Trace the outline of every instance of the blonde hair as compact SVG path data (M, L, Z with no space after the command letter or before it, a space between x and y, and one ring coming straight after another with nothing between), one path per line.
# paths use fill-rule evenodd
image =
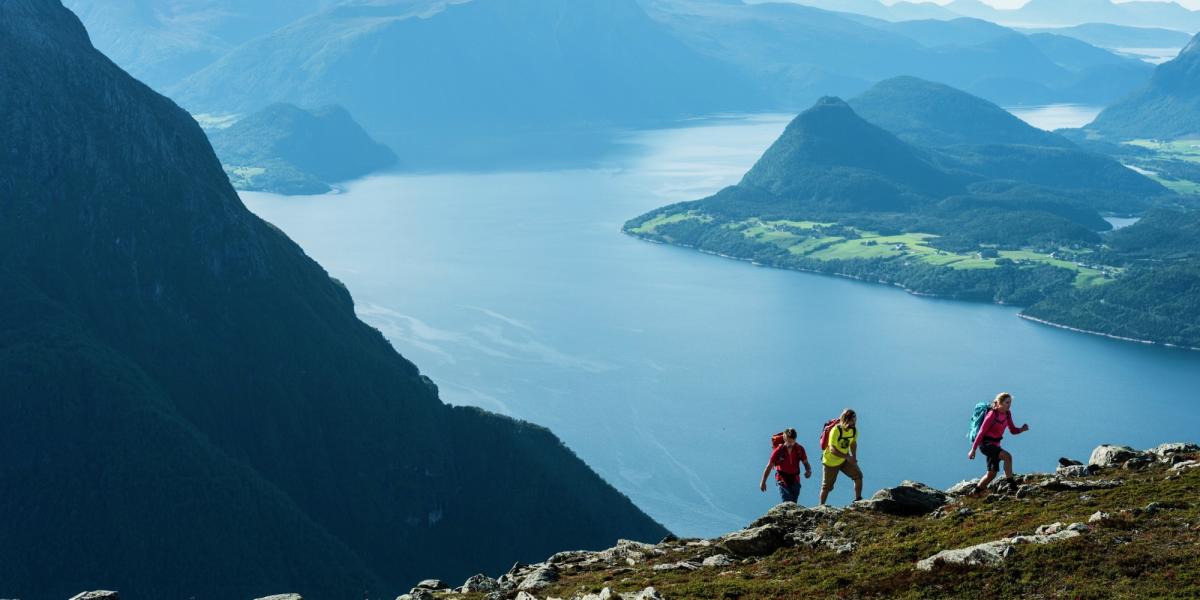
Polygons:
M1011 401L1012 395L1006 392L1002 392L995 397L991 404L991 409L999 409L1003 401L1007 399Z
M856 412L852 409L848 408L843 410L839 418L840 423L844 424L848 424L849 420L856 418Z

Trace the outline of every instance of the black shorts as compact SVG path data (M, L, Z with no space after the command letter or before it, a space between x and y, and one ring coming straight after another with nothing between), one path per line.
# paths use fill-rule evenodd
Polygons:
M986 442L980 447L980 451L987 457L987 471L992 472L999 471L1000 465L1000 454L1004 451L1001 447L993 443Z

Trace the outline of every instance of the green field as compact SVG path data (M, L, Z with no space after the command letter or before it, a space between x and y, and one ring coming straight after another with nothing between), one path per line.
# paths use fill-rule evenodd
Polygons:
M1152 150L1159 159L1184 161L1200 165L1200 140L1186 140L1164 141L1142 139L1124 142L1129 145ZM1143 165L1144 168L1135 169L1173 191L1180 194L1200 195L1200 182L1183 178L1164 176L1154 170L1155 163L1151 161Z
M724 227L740 231L747 238L786 249L791 254L819 260L834 260L908 258L932 265L962 270L998 268L997 259L1008 259L1020 265L1044 264L1076 272L1075 286L1081 288L1108 283L1121 273L1119 269L1089 266L1030 249L998 251L999 257L985 258L979 253L953 253L928 245L937 235L918 233L884 236L874 232L810 221L766 221L758 219L748 219L743 221L725 224ZM690 219L712 219L704 215L692 211L670 215L660 214L633 231L637 233L652 232L660 225ZM826 235L826 228L836 228L842 236Z
M696 219L702 222L709 222L713 218L700 214L695 211L689 211L678 213L661 213L657 215L631 231L638 234L655 234L658 227L668 224L675 223L691 219Z

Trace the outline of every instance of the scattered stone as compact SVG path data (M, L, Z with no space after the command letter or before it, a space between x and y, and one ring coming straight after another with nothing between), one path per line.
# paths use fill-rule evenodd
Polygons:
M1069 466L1061 466L1057 468L1056 475L1060 477L1076 477L1076 478L1089 476L1091 474L1088 467L1084 465L1071 465Z
M254 600L304 600L300 594L292 593L286 594L280 594L267 596L260 598Z
M1058 460L1060 468L1075 466L1083 466L1084 463L1076 460L1064 457L1060 457Z
M517 589L522 590L539 590L549 586L560 579L559 570L553 565L548 564L539 567L534 570L522 580Z
M720 539L720 544L732 554L740 556L768 556L785 545L784 530L777 525L762 525L727 534Z
M682 570L685 571L693 571L699 569L700 565L696 563L688 561L679 561L681 562L659 564L652 567L653 571L658 572Z
M970 480L962 481L950 487L946 492L948 494L952 496L961 496L969 494L974 491L979 482L978 478Z
M1060 522L1056 522L1049 525L1044 525L1037 528L1035 532L1038 535L1051 535L1059 532L1065 529L1067 526Z
M731 566L734 562L728 555L722 554L719 554L707 557L702 562L702 566L709 567L724 567Z
M99 590L95 591L91 591L78 594L69 600L119 600L119 596L116 591Z
M520 591L517 595L515 600L539 600L535 596L525 591Z
M905 481L898 486L877 491L870 499L853 503L851 507L900 516L916 516L930 514L947 503L948 499L946 492L932 488L919 482Z
M397 600L433 600L434 596L429 590L421 589L413 589L407 594L402 595L397 598Z
M663 598L654 587L646 587L635 595L634 595L625 599L627 600L663 600Z
M1117 467L1131 459L1146 455L1147 454L1126 446L1118 446L1105 444L1094 449L1089 459L1089 466L1093 466L1101 468L1106 468Z
M614 547L596 554L598 559L607 562L623 562L629 566L633 566L644 560L649 556L656 556L664 553L651 544L621 539Z
M1100 511L1097 511L1090 516L1088 520L1089 523L1099 523L1110 519L1111 515L1108 513Z
M604 587L599 594L587 594L577 598L581 600L615 600L619 598L619 596L613 592L609 587Z
M1056 478L1045 481L1039 486L1045 489L1053 491L1087 491L1103 489L1110 489L1122 485L1122 481L1118 480L1065 480Z
M491 592L499 589L499 583L494 579L483 574L477 574L466 580L462 587L462 593Z
M1189 469L1193 468L1200 467L1200 460L1188 460L1174 464L1171 468L1172 471L1180 471L1185 469Z

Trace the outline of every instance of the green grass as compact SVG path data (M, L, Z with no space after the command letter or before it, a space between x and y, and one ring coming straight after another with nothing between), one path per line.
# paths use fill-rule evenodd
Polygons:
M706 223L713 219L705 215L701 215L694 211L677 213L661 213L637 227L632 229L632 232L640 234L656 234L656 228L667 224L679 222L692 219L696 219Z
M926 233L909 233L885 236L875 232L846 227L838 228L839 233L849 230L855 237L848 238L823 234L823 229L838 226L833 223L790 220L764 220L753 218L721 224L724 228L741 232L745 238L787 250L791 255L824 261L864 259L915 259L930 265L960 270L977 270L998 268L996 259L981 257L978 252L958 253L940 250L929 244L938 236ZM1076 274L1074 286L1081 288L1107 283L1122 272L1118 269L1108 269L1111 277L1106 277L1104 271L1029 249L1000 251L999 256L1027 265L1043 264L1072 271ZM658 227L693 219L708 222L715 220L710 216L694 211L673 213L660 213L633 230L637 234L666 236L657 231Z

